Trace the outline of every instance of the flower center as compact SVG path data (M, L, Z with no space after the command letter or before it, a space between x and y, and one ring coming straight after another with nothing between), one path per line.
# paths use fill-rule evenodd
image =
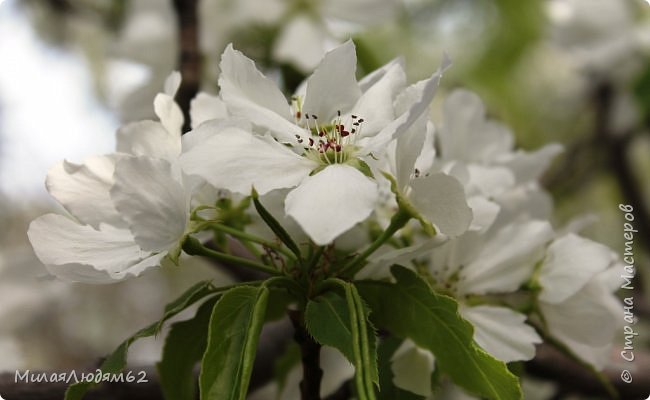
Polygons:
M322 164L344 163L350 159L357 149L356 142L363 126L364 120L356 115L351 115L347 117L342 117L340 111L337 111L337 116L328 123L322 124L316 114L303 113L299 99L293 98L292 104L295 111L294 115L296 124L305 129L305 135L296 135L297 142L302 145L304 149L304 156Z

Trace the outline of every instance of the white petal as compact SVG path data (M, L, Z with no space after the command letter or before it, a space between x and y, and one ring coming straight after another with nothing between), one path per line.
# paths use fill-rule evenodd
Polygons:
M227 106L229 112L234 115L247 118L255 124L271 131L278 139L291 143L295 142L295 135L303 135L305 131L293 123L289 105L286 99L275 83L263 75L255 66L254 62L229 45L223 53L220 65L221 73L219 78L220 94Z
M398 64L394 64L391 68L386 71L381 78L365 91L354 106L349 114L356 115L364 119L361 134L365 136L376 134L385 126L392 122L395 116L394 107L394 101L400 91L403 90L406 83L406 77L403 68Z
M199 126L183 135L181 139L183 153L187 153L194 147L198 145L202 145L213 136L220 133L226 128L235 127L248 132L252 131L251 123L246 119L238 117L231 117L226 119L211 119L204 122L205 126Z
M484 237L476 231L468 231L456 238L451 239L439 247L433 249L430 255L429 270L435 279L447 282L457 278L458 272L462 267L470 263L476 256L481 249L484 242Z
M184 122L184 117L182 111L171 95L160 93L156 95L154 102L154 110L165 129L171 134L176 134L180 135L182 126Z
M274 59L292 64L301 71L311 71L315 69L329 48L328 44L331 40L328 33L323 25L317 21L304 15L299 15L290 20L282 30L274 45L273 50Z
M437 173L425 177L413 179L411 182L412 191L409 197L416 209L428 220L436 226L441 233L450 236L457 236L466 231L470 224L472 219L472 212L467 203L463 186L454 178L442 173Z
M269 138L260 137L234 127L228 127L213 135L199 146L195 146L181 156L181 162L183 169L186 173L200 176L217 188L226 189L238 193L250 195L253 185L260 195L275 189L294 187L302 181L311 171L317 167L316 163L304 157L299 156L283 145ZM210 121L197 128L197 134L203 130L214 130L214 125Z
M305 100L303 106L304 113L315 114L320 120L328 122L335 116L338 110L345 112L353 107L362 94L355 77L357 59L354 45L352 41L348 41L342 45L327 53L317 68L308 80Z
M153 121L138 121L120 127L117 132L117 151L138 156L147 156L157 158L163 158L171 161L177 159L181 150L181 139L180 128L175 131L168 131L161 123Z
M505 293L515 291L524 282L530 278L535 262L539 259L541 250L554 234L550 225L547 221L528 221L520 223L509 225L497 232L483 248L473 261L462 270L459 288L463 293L482 294L490 292Z
M133 267L151 255L147 252L143 252L135 242L129 230L116 228L102 224L98 230L86 225L81 225L64 216L53 214L48 214L38 218L31 223L28 232L28 236L37 256L50 272L67 280L97 283L105 283L119 279Z
M483 233L492 226L495 221L500 210L500 206L498 204L483 197L475 196L468 199L468 204L472 211L473 218L469 229Z
M166 79L164 85L164 93L172 97L175 96L181 84L182 79L181 75L179 71L173 71Z
M502 125L485 119L485 107L478 95L463 89L452 91L445 101L443 110L445 124L440 133L439 138L442 156L446 159L453 159L465 161L478 161L482 163L493 161L498 154L510 151L513 140L512 135L508 129Z
M406 339L395 352L391 358L391 370L393 374L393 383L400 388L422 396L430 396L432 391L431 384L431 378L434 368L434 357L429 351L418 348L410 339Z
M396 139L395 158L395 165L396 173L395 177L398 185L398 189L404 191L409 184L415 171L415 165L419 156L422 151L427 134L427 118L421 117L407 130Z
M323 245L330 243L338 236L366 218L372 213L378 197L378 189L376 183L351 166L339 164L334 164L307 178L287 196L285 204L285 212L295 219L316 244Z
M583 287L598 273L605 270L613 261L611 250L601 244L570 233L554 241L549 247L539 275L539 283L544 287L539 297L542 301L550 303L559 303L564 301Z
M189 197L179 180L179 172L173 170L172 165L165 160L145 157L130 157L119 161L116 165L114 177L115 183L111 191L111 196L117 208L128 223L136 242L143 250L157 252L167 250L175 246L183 235L189 218Z
M576 341L591 346L604 346L610 344L614 341L622 323L623 308L615 296L598 281L592 281L562 303L554 304L543 302L538 303L542 312L551 335L562 341Z
M213 119L222 119L228 116L226 105L222 99L218 96L211 95L205 92L200 92L191 102L190 106L191 126L194 129L204 122Z
M504 163L508 167L514 172L518 183L526 182L538 179L543 172L547 170L554 157L563 151L563 146L557 143L553 143L545 146L540 149L533 152L529 152L519 151Z
M510 169L502 167L489 167L470 163L467 167L470 177L467 186L468 193L480 194L490 198L498 196L515 186L515 177Z
M114 206L110 196L109 191L113 183L114 164L118 156L99 156L86 159L82 164L75 164L64 160L51 168L48 172L46 186L50 194L55 198L75 217L84 224L89 224L96 228L102 223L106 223L117 226L124 225L122 218Z
M400 97L405 96L410 99L408 108L396 119L385 127L367 142L361 152L367 154L375 152L379 152L392 140L405 131L422 115L427 111L432 100L437 90L442 74L450 65L450 61L446 57L440 68L428 79L417 83L408 87Z
M425 175L430 172L434 164L436 157L436 151L434 143L435 131L435 127L433 123L427 120L427 122L425 137L420 154L417 159L415 163L415 168L419 171L421 175Z
M450 239L444 235L438 234L419 243L411 246L397 249L392 248L389 250L381 252L379 251L369 257L369 264L362 270L364 278L371 276L376 279L390 276L389 267L394 264L405 265L411 261L431 252L431 250L443 245Z
M503 226L511 223L515 220L538 219L550 220L553 210L553 204L552 199L546 191L541 189L538 185L528 185L516 186L493 199L501 206L501 211L498 216L494 226Z
M496 358L505 362L529 360L535 356L535 344L540 344L542 340L533 328L525 323L526 316L504 307L499 307L482 305L474 307L463 307L460 311L462 316L475 326L474 338L481 347Z
M382 79L385 74L392 69L397 65L404 69L404 57L397 57L389 62L383 66L372 72L363 77L359 82L359 86L363 93L366 91L377 82Z

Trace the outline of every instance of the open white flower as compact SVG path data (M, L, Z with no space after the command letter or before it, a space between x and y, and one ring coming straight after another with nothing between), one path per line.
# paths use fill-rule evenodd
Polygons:
M365 161L384 151L387 144L411 126L427 109L436 91L442 71L438 71L429 79L413 86L414 100L406 110L397 114L393 102L405 85L404 70L399 62L392 62L359 82L355 79L356 59L354 45L349 41L326 55L317 69L307 80L304 96L296 95L290 105L275 84L259 72L252 61L229 46L222 56L221 95L231 115L249 119L258 133L251 133L237 127L206 123L187 135L189 141L194 135L204 138L201 145L185 150L181 158L184 171L200 176L214 186L248 195L253 187L261 194L277 189L296 187L286 197L285 210L317 244L326 245L372 213L378 197L377 185Z
M557 144L550 144L532 152L514 149L514 136L506 126L487 118L485 106L477 95L464 89L459 89L451 93L445 101L443 109L444 123L436 137L440 151L438 164L440 169L461 172L460 177L467 189L467 197L477 203L471 208L480 207L483 221L476 220L478 226L484 225L496 216L494 212L499 211L497 225L507 225L513 218L548 219L552 207L550 199L537 182L538 178L548 167L552 160L563 148ZM492 204L485 204L485 198L490 199ZM483 201L477 200L477 196L484 197ZM498 210L493 206L498 204Z
M52 274L66 280L93 283L108 283L131 276L136 276L148 268L159 265L169 251L178 251L179 241L184 236L189 217L190 188L183 183L182 174L175 160L179 157L181 144L180 133L183 117L173 98L180 82L180 76L176 73L167 78L166 91L155 98L154 107L160 121L142 121L126 125L117 132L117 153L89 158L79 165L64 161L50 169L46 183L49 192L73 217L49 213L31 222L28 235L36 254Z
M408 129L395 139L394 153L388 155L395 160L390 163L395 177L396 189L403 197L409 201L426 222L435 224L438 232L448 236L458 236L467 230L472 220L472 211L468 205L465 196L465 188L456 178L440 171L429 171L434 164L435 150L433 146L434 128L432 123L428 121L428 115L424 114ZM417 96L417 87L411 87L404 91L398 98L395 105L398 111L406 109L415 101Z

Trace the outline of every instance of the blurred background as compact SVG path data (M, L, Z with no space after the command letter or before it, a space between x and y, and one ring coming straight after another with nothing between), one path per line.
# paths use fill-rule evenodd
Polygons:
M486 103L489 115L511 126L519 147L532 150L552 141L566 146L542 181L555 200L555 227L562 227L577 217L593 215L597 219L582 233L611 247L620 254L623 248L621 203L632 204L639 232L635 246L637 276L635 307L642 335L635 343L647 348L650 338L650 306L643 290L650 287L650 3L638 0L319 0L0 0L0 371L95 368L99 359L134 331L157 319L165 303L196 281L209 277L225 282L234 278L208 264L164 268L127 282L101 287L69 284L53 280L35 257L26 238L27 225L34 217L59 208L48 196L43 183L48 168L61 159L80 162L87 156L113 151L115 129L124 122L153 117L152 100L171 70L180 69L185 80L177 101L184 107L197 89L217 93L218 61L222 50L230 41L291 92L320 59L324 52L351 37L357 46L361 76L400 55L405 58L410 82L422 79L436 69L446 51L454 64L445 76L432 111L436 116L446 92L460 85L478 92ZM133 365L152 365L159 357L161 341L151 340L138 344L130 354ZM561 382L549 392L561 393Z

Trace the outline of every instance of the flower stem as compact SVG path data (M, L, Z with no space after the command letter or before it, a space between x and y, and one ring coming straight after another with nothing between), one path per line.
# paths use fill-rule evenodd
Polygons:
M282 275L279 271L258 262L245 258L231 255L216 251L203 246L200 241L192 237L188 237L183 244L183 250L190 255L198 255L212 258L218 261L240 266L266 273L271 275L278 276Z
M304 316L302 312L297 310L289 310L289 316L295 331L294 338L299 345L301 350L301 356L303 371L303 378L300 384L301 400L320 400L320 388L323 372L320 367L320 355L321 345L316 342L307 331L304 324Z
M245 241L250 242L261 244L263 246L276 251L290 258L295 260L296 256L291 252L283 247L259 237L219 223L210 223L209 226L211 228Z
M397 231L406 225L406 224L412 217L410 213L401 209L392 217L389 225L375 241L363 252L346 264L338 271L337 275L342 276L354 276L364 265L365 260L382 245L391 239Z

